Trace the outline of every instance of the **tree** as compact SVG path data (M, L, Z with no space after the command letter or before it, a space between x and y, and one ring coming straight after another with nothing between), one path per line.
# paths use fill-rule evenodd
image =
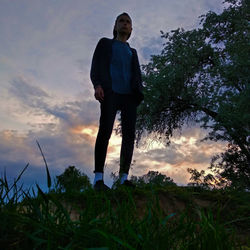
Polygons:
M149 171L148 173L142 176L142 181L143 179L144 183L159 186L176 185L171 178L157 171Z
M159 186L165 187L163 186L176 186L176 183L174 183L173 179L157 171L150 171L146 174L141 176L131 176L130 181L132 181L135 185L139 187L143 187L148 184L150 185ZM112 177L114 181L113 188L115 188L116 187L119 181L119 176L116 174L112 172L111 175L111 179Z
M165 41L163 51L158 55L152 55L149 63L143 67L145 87L144 91L145 99L138 111L137 138L138 142L144 134L156 134L158 138L164 138L167 144L169 144L174 131L182 128L184 124L191 122L199 124L203 128L207 129L208 133L205 139L210 139L215 141L222 140L227 141L236 146L239 154L244 155L245 163L249 169L250 159L249 136L250 132L250 114L249 53L250 36L249 31L249 8L250 2L245 0L224 0L228 5L220 15L210 11L201 17L200 27L189 31L180 28L167 33L162 32L162 37Z
M199 171L195 169L189 168L186 170L191 174L190 181L192 181L188 183L188 186L199 187L206 189L217 188L224 188L228 186L228 180L224 178L220 175L219 174L215 175L211 174L212 173L206 174L207 173L203 170Z
M82 191L91 187L91 185L88 176L81 172L73 166L68 166L70 167L66 168L62 175L56 176L56 186L60 191L71 192L78 192Z
M220 154L213 157L210 168L211 169L219 176L223 179L227 179L230 183L230 187L234 188L235 189L246 189L250 190L250 168L247 160L245 155L241 153L240 149L236 145L228 144L228 148L227 148L226 152Z

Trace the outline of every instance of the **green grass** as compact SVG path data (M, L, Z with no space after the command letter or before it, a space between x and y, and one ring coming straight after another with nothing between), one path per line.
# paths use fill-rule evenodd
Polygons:
M10 186L5 176L1 178L0 189L0 203L1 207L0 220L0 243L1 249L106 249L218 249L247 249L249 242L250 215L249 210L249 193L218 190L211 191L205 190L198 190L182 187L159 187L150 185L132 190L122 188L102 193L98 193L91 189L82 192L68 193L59 193L52 191L44 193L37 184L36 189L25 191L22 187L18 187L17 183L21 177L22 172ZM205 200L209 204L203 207L196 204L195 200ZM49 171L47 176L48 185L51 185ZM73 220L72 216L73 210L77 214Z

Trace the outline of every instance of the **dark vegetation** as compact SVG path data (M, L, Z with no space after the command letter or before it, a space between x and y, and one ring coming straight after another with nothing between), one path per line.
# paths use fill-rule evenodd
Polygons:
M52 186L49 171L47 171L47 176L49 192L44 193L37 184L37 189L24 190L18 183L22 174L10 185L5 176L1 178L0 189L0 221L0 241L1 249L247 249L250 245L250 193L229 189L220 189L209 190L201 186L179 187L169 178L157 172L152 171L141 177L133 177L133 181L139 186L134 190L127 189L118 186L105 193L94 191L91 187L88 177L71 165L66 169L62 175L56 177L55 182ZM81 181L84 176L84 185L75 186L74 183Z

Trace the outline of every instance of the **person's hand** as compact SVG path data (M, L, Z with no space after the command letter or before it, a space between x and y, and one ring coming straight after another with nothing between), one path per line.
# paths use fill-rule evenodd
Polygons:
M94 95L97 101L98 100L100 102L102 102L104 99L104 92L102 87L100 86L102 85L99 85L95 87L95 94Z

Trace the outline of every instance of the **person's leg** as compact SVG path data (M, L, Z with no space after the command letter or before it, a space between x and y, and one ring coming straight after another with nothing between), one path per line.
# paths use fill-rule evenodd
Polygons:
M123 174L128 174L130 168L130 164L131 164L134 147L135 134L136 114L136 104L134 99L133 96L127 95L129 96L124 96L124 99L121 107L122 135L122 143L120 157L120 171L119 171L121 178L126 175Z
M104 101L101 104L101 114L100 118L98 135L97 135L95 147L95 168L94 173L103 173L104 167L107 151L109 140L112 133L113 127L114 122L117 110L115 101L114 97L112 93L111 93L105 97Z

